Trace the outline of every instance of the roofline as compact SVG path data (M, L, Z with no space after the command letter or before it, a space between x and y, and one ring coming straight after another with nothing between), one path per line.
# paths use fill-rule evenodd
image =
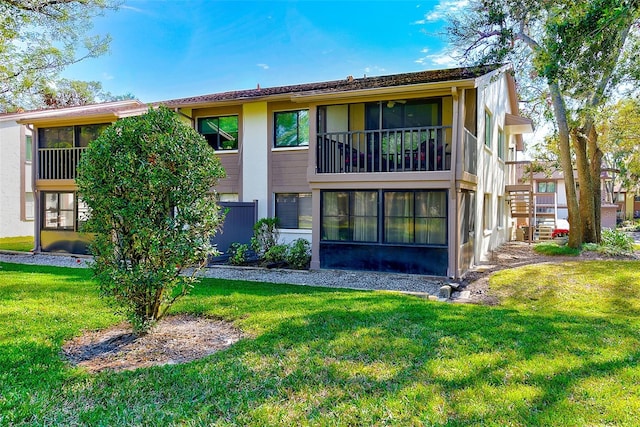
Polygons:
M134 100L125 100L83 105L79 106L68 107L53 109L49 109L35 110L16 113L12 113L0 115L0 121L5 121L14 120L19 123L23 123L27 120L32 120L53 118L78 111L85 112L98 109L102 109L111 107L115 110L128 107L141 106L146 105L136 99Z

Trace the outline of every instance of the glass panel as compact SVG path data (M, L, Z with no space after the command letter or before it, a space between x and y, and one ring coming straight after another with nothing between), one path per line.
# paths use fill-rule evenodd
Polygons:
M416 216L421 217L446 217L446 193L442 191L426 191L424 192L416 192Z
M413 242L413 234L414 196L413 192L385 192L384 196L385 210L385 242L390 243L409 243Z
M226 117L219 117L219 125L220 143L218 148L223 150L238 149L238 116L228 116Z
M72 148L74 145L74 130L73 126L64 127L42 128L38 130L38 134L39 140L38 139L39 148Z
M489 112L485 110L485 144L489 147L491 147L492 131L492 125L491 121L492 117L490 113Z
M420 218L416 220L416 243L427 244L446 244L446 219L442 218Z
M63 229L68 229L72 230L74 227L74 211L61 211L58 218L59 222L58 224L58 228Z
M418 127L435 126L439 125L438 112L439 108L439 104L435 102L426 103L424 102L408 102L405 106L405 120L404 127Z
M97 124L95 125L88 125L76 126L77 136L77 146L82 147L86 147L92 142L97 139L100 135L110 124Z
M413 243L413 218L391 217L385 217L385 241L388 243Z
M279 228L294 229L298 228L298 195L287 193L285 194L277 194L276 197L275 214L279 221Z
M298 123L299 128L298 133L298 145L305 146L309 144L309 115L308 110L302 110L298 112L299 118L299 125Z
M45 202L44 205L45 215L45 219L44 228L57 228L58 220L58 193L44 193Z
M311 193L300 193L298 201L298 227L301 229L312 229L312 200Z
M61 210L74 210L74 194L72 193L60 193L59 196L59 203L60 201L59 208Z
M25 140L25 160L28 161L32 161L32 157L33 151L32 153L33 145L32 136L30 135L26 135Z
M309 139L309 123L308 110L302 110L290 112L281 112L275 113L275 147L287 147L304 145L308 145Z
M364 192L353 192L353 217L352 221L353 235L353 241L375 242L378 241L377 201L378 199L378 193L373 191L368 191Z

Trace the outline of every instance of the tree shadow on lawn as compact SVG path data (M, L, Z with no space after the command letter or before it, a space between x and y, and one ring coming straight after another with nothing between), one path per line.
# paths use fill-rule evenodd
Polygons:
M82 405L73 409L88 419L173 423L188 420L206 423L224 420L232 424L382 424L388 422L406 422L478 424L483 422L521 424L627 422L617 410L589 413L591 402L580 401L581 383L613 378L629 390L631 379L617 378L623 370L636 370L639 356L637 325L613 325L601 317L525 313L504 308L443 305L398 296L393 307L363 310L342 308L337 305L297 317L287 317L262 333L210 358L184 365L149 369L115 375L101 374L88 384L67 394L65 401ZM354 300L371 305L377 297L373 294ZM596 402L606 408L606 396L596 397ZM124 401L130 413L119 410ZM261 310L270 310L269 304L263 304ZM82 413L88 401L91 409Z
M199 424L216 423L241 425L435 423L464 424L585 424L638 422L636 400L621 408L607 406L608 399L640 393L637 383L640 340L638 321L620 322L597 313L581 315L547 310L533 311L513 308L442 304L396 294L281 285L206 281L177 309L231 319L254 335L228 349L196 362L117 373L87 374L64 363L59 355L63 335L66 339L97 320L79 321L69 313L51 324L44 337L10 337L0 344L0 412L7 423L114 424ZM591 394L584 384L611 380L618 387L606 393L600 389ZM82 286L66 288L67 298L81 297ZM73 280L73 273L65 271L64 280ZM45 292L38 296L47 301Z

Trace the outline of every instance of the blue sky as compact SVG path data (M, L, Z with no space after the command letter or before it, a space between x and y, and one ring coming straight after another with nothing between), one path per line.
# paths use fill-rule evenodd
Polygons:
M144 102L155 101L234 90L285 85L339 79L352 75L356 77L391 74L449 67L458 65L446 53L446 44L442 33L444 21L440 19L447 12L460 13L466 4L465 0L383 1L247 1L125 0L120 9L95 19L93 33L112 35L111 52L97 59L89 59L67 69L63 75L71 79L101 81L104 89L115 94L131 93Z

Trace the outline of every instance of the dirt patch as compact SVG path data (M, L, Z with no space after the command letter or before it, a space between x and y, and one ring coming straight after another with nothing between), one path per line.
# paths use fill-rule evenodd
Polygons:
M104 370L119 371L169 364L183 363L199 359L231 346L243 337L243 333L228 322L189 315L175 315L163 319L145 335L139 336L134 335L129 324L120 324L104 330L86 332L82 335L66 343L63 347L64 356L74 365L83 367L90 372L99 372Z
M463 279L459 281L462 290L470 292L469 297L458 302L466 302L495 305L500 301L489 293L489 278L493 273L505 269L534 264L547 263L558 263L570 261L626 259L638 259L634 256L625 256L615 257L592 251L583 251L579 256L552 256L540 254L533 250L534 245L522 242L507 242L491 253L489 260L482 263L467 273Z

